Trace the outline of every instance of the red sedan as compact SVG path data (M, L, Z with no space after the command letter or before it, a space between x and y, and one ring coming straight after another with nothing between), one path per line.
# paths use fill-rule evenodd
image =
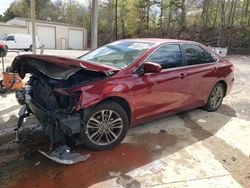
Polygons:
M23 79L26 73L32 73L26 87L16 93L18 101L24 105L20 117L25 117L31 113L35 114L52 142L65 142L69 140L77 145L82 144L93 150L103 150L113 148L124 139L129 127L162 116L172 114L194 108L202 107L208 111L216 111L221 105L223 99L230 90L234 82L233 66L229 61L220 57L203 45L197 42L165 39L129 39L113 42L90 52L76 59L71 59L53 56L27 55L18 56L12 63L12 71L18 72Z

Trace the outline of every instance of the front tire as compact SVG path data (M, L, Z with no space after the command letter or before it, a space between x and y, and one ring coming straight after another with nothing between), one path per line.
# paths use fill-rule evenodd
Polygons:
M88 114L83 120L84 124L83 137L83 142L86 147L93 150L98 150L98 151L111 149L118 145L124 138L126 136L129 126L129 122L127 114L123 108L118 104L114 102L110 101L111 102L105 102L98 105L91 110Z
M203 108L208 111L211 112L217 111L220 107L222 103L223 99L225 95L225 89L222 83L218 83L213 87L212 91L211 91L206 104Z

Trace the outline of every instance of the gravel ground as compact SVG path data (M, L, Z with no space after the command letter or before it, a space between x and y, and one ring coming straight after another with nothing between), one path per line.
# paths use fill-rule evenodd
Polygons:
M11 143L15 135L5 136L5 132L11 132L17 121L17 114L20 107L15 100L14 93L0 95L1 100L0 105L0 187L70 187L74 188L81 187L201 187L250 187L250 143L249 139L250 135L250 81L250 57L236 56L228 57L235 66L235 84L231 94L226 97L221 108L218 112L209 113L200 109L193 110L153 121L131 129L123 143L111 151L97 152L90 151L81 146L77 148L82 154L91 153L90 160L71 166L58 165L40 155L35 151L39 148L48 148L48 141L38 132L23 131L24 137L30 139L17 144ZM80 51L66 51L46 50L45 54L61 55L74 58L84 53ZM36 119L32 117L25 121L25 127L36 124ZM16 53L9 53L6 59L6 64L10 64Z

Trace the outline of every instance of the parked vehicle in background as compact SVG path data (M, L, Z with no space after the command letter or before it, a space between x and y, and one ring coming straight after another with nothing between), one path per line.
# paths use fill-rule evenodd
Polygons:
M7 54L7 49L5 45L6 44L4 44L0 42L0 57L5 57ZM3 63L3 62L2 61L2 63ZM4 70L3 69L3 71L4 71Z
M18 72L23 79L26 73L31 73L30 80L25 87L16 94L19 103L24 105L22 112L26 109L28 113L33 113L42 124L46 134L54 141L57 139L61 141L70 140L77 144L85 144L89 149L100 150L111 149L121 142L126 135L129 127L168 114L172 114L194 108L202 107L208 111L216 111L221 105L223 99L230 90L234 82L233 65L226 59L222 58L200 43L189 41L162 39L128 39L111 43L90 52L76 59L71 59L53 56L31 55L24 55L16 57L12 64L12 72Z
M27 51L32 50L32 36L27 34L18 33L15 33L11 34L6 34L1 36L0 38L0 42L4 43L6 45L7 49L23 50ZM40 42L37 36L36 37L36 44L37 48L40 48Z

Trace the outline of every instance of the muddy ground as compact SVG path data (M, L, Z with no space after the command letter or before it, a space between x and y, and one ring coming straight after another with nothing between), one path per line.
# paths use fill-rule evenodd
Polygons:
M49 145L48 140L40 132L35 117L29 117L24 124L27 128L22 131L23 139L19 144L13 143L14 135L12 131L17 121L17 114L20 106L16 103L14 93L0 95L0 187L42 187L69 187L73 188L86 187L163 187L250 187L250 106L250 57L230 56L229 58L235 66L235 85L230 95L226 97L219 112L209 113L200 109L196 109L150 122L131 129L123 143L111 151L96 152L90 151L81 146L76 148L83 154L92 154L88 160L72 166L65 166L54 163L38 153L36 149L47 149ZM77 57L83 53L78 51L54 51L44 52L48 54L55 54L72 57ZM6 61L8 65L16 54L12 53L7 56Z

